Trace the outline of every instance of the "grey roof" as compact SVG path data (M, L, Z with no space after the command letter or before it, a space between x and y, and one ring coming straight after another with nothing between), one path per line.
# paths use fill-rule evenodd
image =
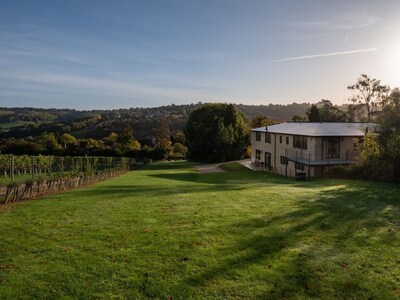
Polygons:
M372 123L350 123L328 122L324 123L304 122L289 122L257 128L252 129L252 131L259 132L266 132L282 134L300 135L309 136L362 136L365 134L367 127L369 132L375 131L377 125Z

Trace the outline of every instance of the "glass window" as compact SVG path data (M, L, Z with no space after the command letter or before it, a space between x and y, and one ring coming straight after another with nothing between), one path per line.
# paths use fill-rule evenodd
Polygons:
M258 160L262 159L261 158L261 151L260 150L256 150L255 154L255 158Z
M305 168L304 164L303 164L296 162L295 165L295 169L303 171L305 170Z
M281 156L280 159L281 164L286 165L288 165L288 161L287 157L283 156Z
M307 150L307 137L305 136L293 136L293 147L296 148Z
M286 143L288 146L289 142L289 138L290 137L286 136Z
M267 152L265 152L265 166L271 166L271 153Z
M256 132L256 141L261 141L261 132Z
M329 138L327 142L327 158L340 158L340 138Z
M271 134L270 133L266 133L265 136L265 142L267 143L271 143Z
M279 141L280 139L280 143L282 143L282 139L283 137L281 135Z

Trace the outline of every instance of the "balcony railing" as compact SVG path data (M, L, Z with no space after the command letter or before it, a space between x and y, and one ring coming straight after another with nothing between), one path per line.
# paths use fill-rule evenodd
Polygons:
M285 149L285 155L289 161L298 162L307 165L331 165L346 164L350 164L354 163L359 160L361 156L359 151L354 151L350 150L342 151L333 156L332 158L333 154L328 156L325 150L322 156L321 153L315 154L309 151L305 150L289 149Z

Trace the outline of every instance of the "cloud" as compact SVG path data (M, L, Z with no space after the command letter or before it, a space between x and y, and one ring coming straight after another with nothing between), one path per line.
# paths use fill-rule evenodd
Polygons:
M368 27L374 25L379 19L379 18L367 11L362 11L358 12L353 12L341 15L333 16L323 16L323 20L305 21L294 22L289 24L290 26L294 27L310 29L320 29L343 30L348 30Z
M271 62L283 62L297 60L311 59L315 58L324 57L336 56L354 54L360 53L377 51L379 49L377 48L368 48L366 49L360 49L347 51L337 52L326 53L309 55L304 56L300 56L285 58L273 60L269 61Z

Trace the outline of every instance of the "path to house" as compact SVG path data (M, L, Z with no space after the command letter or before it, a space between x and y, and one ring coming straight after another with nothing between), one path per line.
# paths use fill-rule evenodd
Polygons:
M195 167L199 172L204 173L218 173L225 172L224 170L220 168L220 165L224 163L217 163L215 164L211 164L199 165ZM251 160L249 159L246 159L242 160L238 160L233 162L237 162L250 169L255 170L253 166L251 164Z

